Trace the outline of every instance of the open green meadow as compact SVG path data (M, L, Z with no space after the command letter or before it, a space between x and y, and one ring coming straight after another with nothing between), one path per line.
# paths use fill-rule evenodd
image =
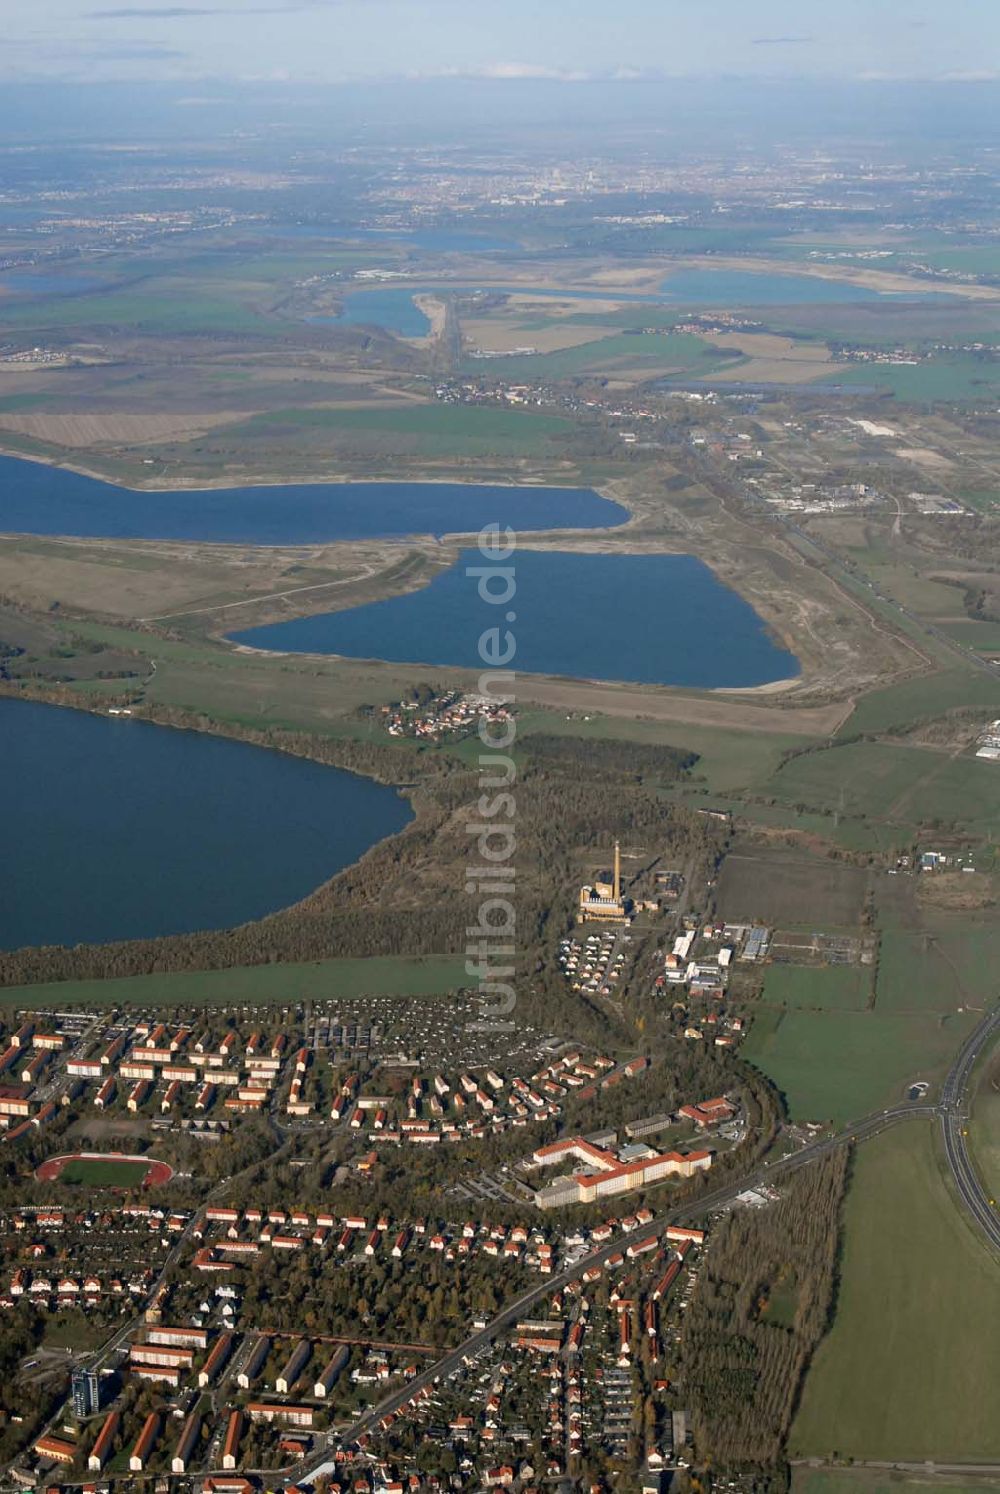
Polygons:
M944 401L949 402L966 402L993 397L1000 386L1000 366L971 356L955 355L935 358L915 365L893 364L874 365L865 363L836 374L838 384L874 387L901 402L916 403Z
M789 803L839 810L851 815L870 816L907 826L935 821L971 826L986 832L1000 831L1000 775L993 764L977 760L970 752L957 757L928 749L863 741L797 756L780 768L767 785L769 791Z
M265 316L255 303L268 287L238 283L202 283L194 278L154 278L129 286L92 291L81 295L0 301L0 326L75 331L87 328L113 328L160 335L195 333L249 333L273 337L287 335L287 323Z
M942 1174L935 1127L915 1118L859 1147L846 1203L840 1289L833 1327L820 1345L806 1379L800 1409L790 1434L790 1456L818 1455L873 1459L959 1461L1000 1460L1000 1419L996 1415L996 1387L1000 1382L1000 1336L986 1328L1000 1320L1000 1278L986 1249L967 1224Z
M0 994L2 1005L19 1009L79 1006L98 1007L134 1005L152 1008L167 1006L251 1006L373 994L388 995L441 995L468 983L462 956L387 957L347 958L300 964L267 965L210 971L155 974L119 979L48 983L4 989Z
M975 1014L886 1016L876 1011L786 1009L759 1007L743 1050L744 1057L764 1072L785 1095L791 1118L798 1123L830 1121L838 1127L904 1099L907 1086L915 1080L935 1081L944 1076L963 1038L977 1021Z
M766 970L762 999L767 1005L786 1008L863 1011L870 1001L871 970L862 966L836 966L812 968L789 965L769 965Z
M592 715L587 718L527 707L518 714L518 737L525 738L536 732L586 739L615 740L680 747L698 753L698 761L691 770L694 781L703 780L711 794L752 787L768 778L777 767L785 750L804 745L802 736L744 731L723 731L682 722L661 722L622 717Z
M840 730L838 735L845 737L906 727L914 722L931 719L957 707L979 707L994 716L1000 714L1000 684L984 671L974 668L953 667L915 678L863 696Z
M953 1011L965 1005L981 1011L997 1001L997 970L1000 963L1000 927L978 927L965 924L961 929L887 930L882 937L878 972L876 1010L883 1015Z
M650 373L675 371L696 377L706 375L724 367L734 367L747 360L719 354L718 349L691 334L666 332L644 335L617 334L546 354L505 357L503 361L504 374L513 378L556 378L623 369L649 369ZM464 373L483 373L481 360L468 359L463 366ZM641 317L645 325L644 309L638 307L633 320Z
M277 431L288 432L342 434L354 448L384 449L391 454L433 457L494 455L507 456L537 456L559 452L553 442L571 437L573 424L560 416L459 405L428 404L392 408L278 408L225 428L225 438L266 437Z
M828 1469L812 1468L799 1465L792 1470L791 1494L997 1494L1000 1482L986 1478L977 1480L970 1475L945 1477L939 1474L924 1475L866 1468L860 1466Z

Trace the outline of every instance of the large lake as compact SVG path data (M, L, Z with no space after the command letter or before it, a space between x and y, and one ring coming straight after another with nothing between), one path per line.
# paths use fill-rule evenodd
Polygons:
M521 550L515 557L516 596L509 607L517 616L510 626L518 645L511 667L523 672L701 688L754 686L798 675L798 660L774 642L758 614L736 593L719 582L709 568L692 556L586 554ZM439 574L426 589L348 610L259 627L231 635L235 642L270 650L341 655L406 663L479 667L477 647L481 630L498 625L506 629L505 608L485 605L477 596L477 582L466 575L466 565L483 564L477 552L466 551L457 565Z
M232 926L296 902L385 837L400 831L412 816L408 805L393 789L342 771L239 742L18 700L0 699L5 794L0 882L0 948L55 943L99 942Z
M587 489L423 483L306 484L160 492L132 491L64 469L0 456L0 532L93 537L183 540L260 545L293 545L420 534L475 533L492 522L521 531L600 528L622 524L628 517L627 510Z

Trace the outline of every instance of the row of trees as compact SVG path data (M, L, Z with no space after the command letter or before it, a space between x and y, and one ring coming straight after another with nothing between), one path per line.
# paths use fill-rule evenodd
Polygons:
M847 1175L848 1152L841 1147L789 1178L777 1203L762 1209L744 1209L729 1215L715 1233L688 1312L681 1372L692 1415L693 1434L699 1458L732 1468L750 1464L771 1469L782 1462L785 1442L807 1365L829 1322L833 1302L838 1246L840 1207Z

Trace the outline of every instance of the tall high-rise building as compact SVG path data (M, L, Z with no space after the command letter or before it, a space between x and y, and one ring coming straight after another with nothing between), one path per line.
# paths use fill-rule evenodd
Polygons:
M90 1369L75 1369L72 1374L71 1383L71 1392L74 1414L81 1419L94 1414L100 1408L100 1383L97 1371Z

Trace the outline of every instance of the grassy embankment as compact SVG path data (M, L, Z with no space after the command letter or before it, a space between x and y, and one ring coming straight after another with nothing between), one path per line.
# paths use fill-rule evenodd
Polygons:
M122 979L62 982L7 988L1 993L4 1006L18 1009L137 1006L153 1009L174 1006L252 1006L368 995L438 995L453 991L467 982L463 958L454 956L424 957L343 958L304 964L270 965L217 970L146 975Z

